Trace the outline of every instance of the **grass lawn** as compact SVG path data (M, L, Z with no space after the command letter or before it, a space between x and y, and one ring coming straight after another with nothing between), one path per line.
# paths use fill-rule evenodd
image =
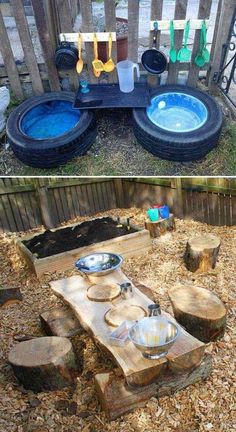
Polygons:
M0 175L15 176L45 176L50 175L54 176L58 175L73 176L113 176L117 175L130 176L170 176L174 175L179 176L207 176L218 176L222 175L227 176L231 176L235 175L236 157L236 122L227 116L219 146L208 154L205 158L197 162L183 163L178 163L166 161L153 156L141 147L137 142L133 134L131 110L97 110L98 130L98 135L95 143L87 155L73 160L65 165L55 169L45 170L28 167L17 160L10 148L3 145L7 138L2 137L2 142L0 146Z

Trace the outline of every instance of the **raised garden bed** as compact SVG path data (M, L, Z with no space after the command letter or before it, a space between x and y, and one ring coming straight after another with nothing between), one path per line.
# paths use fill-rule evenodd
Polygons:
M126 257L130 257L141 254L151 249L151 239L148 230L139 227L131 223L129 227L126 219L121 219L118 223L118 219L114 217L93 219L89 221L45 231L39 234L26 236L16 240L16 245L21 254L30 267L40 278L45 272L52 271L62 271L72 269L77 259L93 252L111 252L120 254Z

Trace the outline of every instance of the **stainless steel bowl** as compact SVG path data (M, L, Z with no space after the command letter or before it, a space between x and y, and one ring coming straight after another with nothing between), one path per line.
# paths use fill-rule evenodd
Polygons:
M84 273L89 275L100 276L110 273L120 267L124 259L119 255L111 253L94 253L81 258L75 263L76 268L80 271Z
M137 349L139 349L144 357L150 359L158 359L163 357L167 355L168 351L174 343L178 335L178 330L177 326L173 323L164 318L160 320L161 317L153 316L144 318L139 321L130 329L129 333L129 337Z

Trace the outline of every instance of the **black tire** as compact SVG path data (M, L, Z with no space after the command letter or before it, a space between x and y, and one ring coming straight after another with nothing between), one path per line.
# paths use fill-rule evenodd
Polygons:
M44 102L48 102L54 100L60 100L74 102L75 94L70 92L53 92L34 97L27 100L17 107L11 114L8 120L6 129L8 140L13 151L17 158L27 165L38 168L53 168L63 164L75 157L85 155L92 145L96 138L97 134L96 122L94 114L90 111L82 110L79 123L67 133L60 137L51 139L39 140L28 137L20 130L20 121L28 110Z
M208 118L205 124L195 131L182 133L178 133L166 131L153 124L148 117L145 109L133 109L134 134L137 140L146 150L162 159L174 161L184 162L197 160L202 158L218 144L223 122L223 117L221 109L212 97L205 93L196 89L190 87L178 85L165 85L151 91L151 97L161 94L171 92L181 92L196 97L202 101L206 107L208 112Z

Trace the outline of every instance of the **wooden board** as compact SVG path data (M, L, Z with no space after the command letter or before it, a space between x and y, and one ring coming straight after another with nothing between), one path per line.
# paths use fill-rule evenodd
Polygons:
M43 258L36 258L26 247L23 242L23 241L32 239L36 235L25 236L15 241L16 247L31 269L33 269L39 278L43 276L43 274L49 271L61 271L74 268L75 262L81 257L96 252L111 252L119 254L125 257L130 257L140 255L147 252L151 249L152 245L151 239L148 231L131 224L129 225L138 230L137 232L105 241L58 254ZM56 229L62 229L79 225L80 224L72 224ZM121 223L125 223L125 219L121 219ZM117 217L112 219L117 221ZM38 235L44 232L44 231L36 234Z
M189 386L194 384L200 380L204 380L208 377L212 370L212 357L210 354L206 354L201 364L189 373L176 375L167 374L159 377L158 382L147 386L136 388L131 388L127 386L124 378L118 369L112 372L99 374L95 375L95 387L97 391L99 400L102 408L105 412L109 420L113 420L124 414L146 405L147 402L152 396L157 398L170 395Z
M119 270L102 277L90 276L88 281L79 276L74 276L69 278L51 282L50 284L54 293L65 301L72 309L83 327L105 351L109 353L115 362L121 369L128 384L134 386L147 385L154 381L167 367L174 372L180 372L190 370L201 362L205 347L203 343L194 338L176 323L175 319L168 314L164 313L170 321L174 322L178 326L179 332L179 336L176 342L171 348L166 358L155 360L149 360L144 358L131 342L122 347L113 346L109 342L109 337L113 328L107 325L103 318L105 314L111 306L110 302L97 303L88 301L87 296L87 289L90 283L114 283L131 282L121 270ZM133 287L134 296L128 300L124 300L124 306L127 307L131 304L137 304L147 310L149 304L153 303L146 295L142 293L135 287ZM117 305L118 300L111 303Z
M90 301L94 301L101 302L111 301L120 296L120 287L117 285L116 285L95 284L90 286L87 290L87 296Z
M121 304L116 305L109 309L106 313L104 318L107 324L116 327L120 326L125 320L132 321L138 320L147 316L147 311L143 308L135 304L130 304L126 307L125 303L122 300Z

